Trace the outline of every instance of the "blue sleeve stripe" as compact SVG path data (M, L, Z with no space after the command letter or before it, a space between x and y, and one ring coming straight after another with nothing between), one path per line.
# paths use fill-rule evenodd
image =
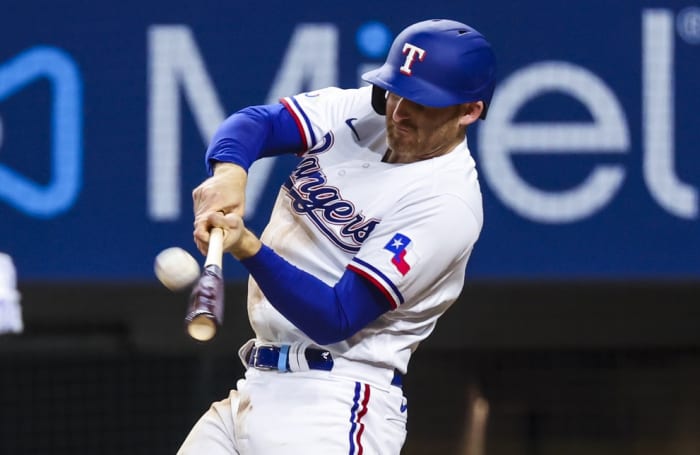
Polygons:
M404 302L404 298L399 290L390 279L379 270L370 264L356 257L354 257L348 267L348 268L361 275L378 287L389 300L394 309Z
M296 124L300 135L303 140L303 144L304 152L310 148L310 143L311 139L308 133L306 128L300 119L299 113L295 111L295 106L291 103L289 98L284 98L280 100L292 117Z
M313 148L317 141L310 121L308 117L297 101L293 96L291 99L293 103L298 110L301 114L303 118L311 139L311 145Z
M301 132L306 141L307 149L309 149L316 145L316 138L310 121L308 117L301 107L296 99L292 97L287 97L280 100L294 117Z

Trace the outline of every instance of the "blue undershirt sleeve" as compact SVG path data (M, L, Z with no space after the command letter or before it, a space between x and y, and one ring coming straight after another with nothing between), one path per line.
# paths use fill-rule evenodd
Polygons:
M331 287L312 275L291 264L268 247L264 245L257 254L241 261L253 277L270 303L285 317L314 341L320 345L332 344L346 339L392 308L380 290L367 280L354 272L347 269L336 285Z
M213 167L216 162L228 162L237 164L247 170L254 161L261 157L302 152L303 141L297 125L289 111L281 104L253 106L245 108L231 115L219 126L212 139L206 153L206 164L209 175L213 174Z

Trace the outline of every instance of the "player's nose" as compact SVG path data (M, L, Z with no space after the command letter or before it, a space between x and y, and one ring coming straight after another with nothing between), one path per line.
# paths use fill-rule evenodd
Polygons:
M409 117L410 113L410 109L408 105L409 103L402 97L397 97L394 109L392 113L392 118L396 123Z

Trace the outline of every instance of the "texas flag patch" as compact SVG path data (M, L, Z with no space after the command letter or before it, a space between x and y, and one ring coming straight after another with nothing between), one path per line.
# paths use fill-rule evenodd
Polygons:
M394 254L391 259L392 263L401 274L405 276L411 268L411 264L406 261L407 248L411 242L411 239L400 233L396 233L394 237L385 245L384 249L389 251Z

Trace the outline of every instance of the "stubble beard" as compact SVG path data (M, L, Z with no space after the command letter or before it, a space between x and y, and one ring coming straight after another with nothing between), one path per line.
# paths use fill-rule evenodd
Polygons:
M406 156L415 154L418 143L414 135L415 134L407 134L396 131L396 127L392 125L387 127L387 143L388 147L393 153Z

